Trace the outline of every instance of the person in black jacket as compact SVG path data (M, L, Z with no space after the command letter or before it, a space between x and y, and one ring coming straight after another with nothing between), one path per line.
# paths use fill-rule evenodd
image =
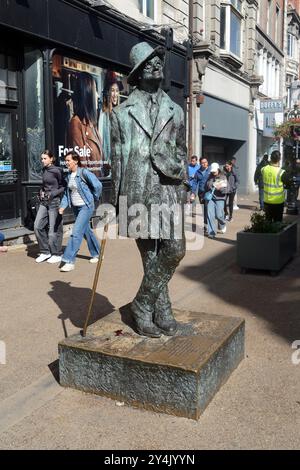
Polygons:
M38 210L34 225L34 230L40 249L40 255L36 258L36 262L40 263L46 260L49 263L57 263L61 261L62 248L63 226L62 217L59 213L60 200L64 190L63 170L59 167L55 166L55 158L51 151L46 150L41 154L41 159L43 167L43 183L40 192L40 199L41 203Z
M226 196L224 210L225 208L225 219L228 221L232 221L234 200L236 192L237 186L237 177L234 171L233 170L233 166L231 161L227 161L224 167L224 173L227 179L227 194Z
M262 168L268 165L268 154L264 154L263 158L262 159L258 164L255 171L254 177L254 181L257 186L258 186L259 192L259 197L260 209L263 210L264 208L264 187L262 174L261 172Z

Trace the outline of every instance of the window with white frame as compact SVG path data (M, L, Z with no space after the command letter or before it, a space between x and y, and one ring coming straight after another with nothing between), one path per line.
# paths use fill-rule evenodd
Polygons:
M241 27L242 17L241 13L242 7L242 0L230 0L230 3L221 3L220 14L220 48L235 55L239 57L241 56Z
M143 15L148 17L154 20L155 18L155 10L156 4L155 6L156 0L139 0L139 10Z
M297 38L293 35L290 33L288 33L287 40L287 55L291 58L298 60L298 47Z
M275 42L278 43L279 37L279 23L280 13L280 9L278 5L276 3L276 8L275 25Z
M286 106L288 109L292 108L292 104L291 99L292 101L292 95L291 90L292 86L293 76L288 74L286 76Z

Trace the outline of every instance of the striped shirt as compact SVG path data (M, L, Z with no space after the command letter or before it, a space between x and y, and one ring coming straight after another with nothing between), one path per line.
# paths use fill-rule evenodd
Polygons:
M77 172L72 172L69 181L68 186L71 192L71 201L73 206L80 207L85 205L85 203L77 189L76 178Z

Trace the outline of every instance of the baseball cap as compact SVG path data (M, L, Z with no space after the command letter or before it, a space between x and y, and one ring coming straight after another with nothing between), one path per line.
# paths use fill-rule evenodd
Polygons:
M211 170L211 172L217 172L219 169L220 168L218 163L214 162L215 163L212 163L210 168Z

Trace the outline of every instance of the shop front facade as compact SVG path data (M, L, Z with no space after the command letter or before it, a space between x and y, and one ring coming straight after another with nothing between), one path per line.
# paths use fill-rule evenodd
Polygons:
M146 40L154 47L159 44L164 45L164 38L141 32L133 22L108 10L103 11L92 8L85 2L60 0L1 1L0 6L0 229L23 226L27 211L27 202L40 190L42 169L40 159L41 152L47 148L53 151L59 164L63 165L64 157L68 150L75 149L89 169L101 179L104 189L104 201L109 200L110 184L110 130L109 117L112 107L125 100L130 92L126 77L130 69L129 52L134 44ZM164 85L173 100L185 108L186 83L186 65L185 48L176 44L168 54L169 78ZM95 124L92 135L87 135L82 124L86 116L93 116Z
M200 154L206 157L210 163L214 162L218 162L221 167L229 160L236 157L241 180L240 185L240 192L246 194L252 190L250 182L252 172L250 159L249 119L249 84L241 79L231 76L225 71L212 64L209 64L206 71L203 89L204 101L200 108Z

